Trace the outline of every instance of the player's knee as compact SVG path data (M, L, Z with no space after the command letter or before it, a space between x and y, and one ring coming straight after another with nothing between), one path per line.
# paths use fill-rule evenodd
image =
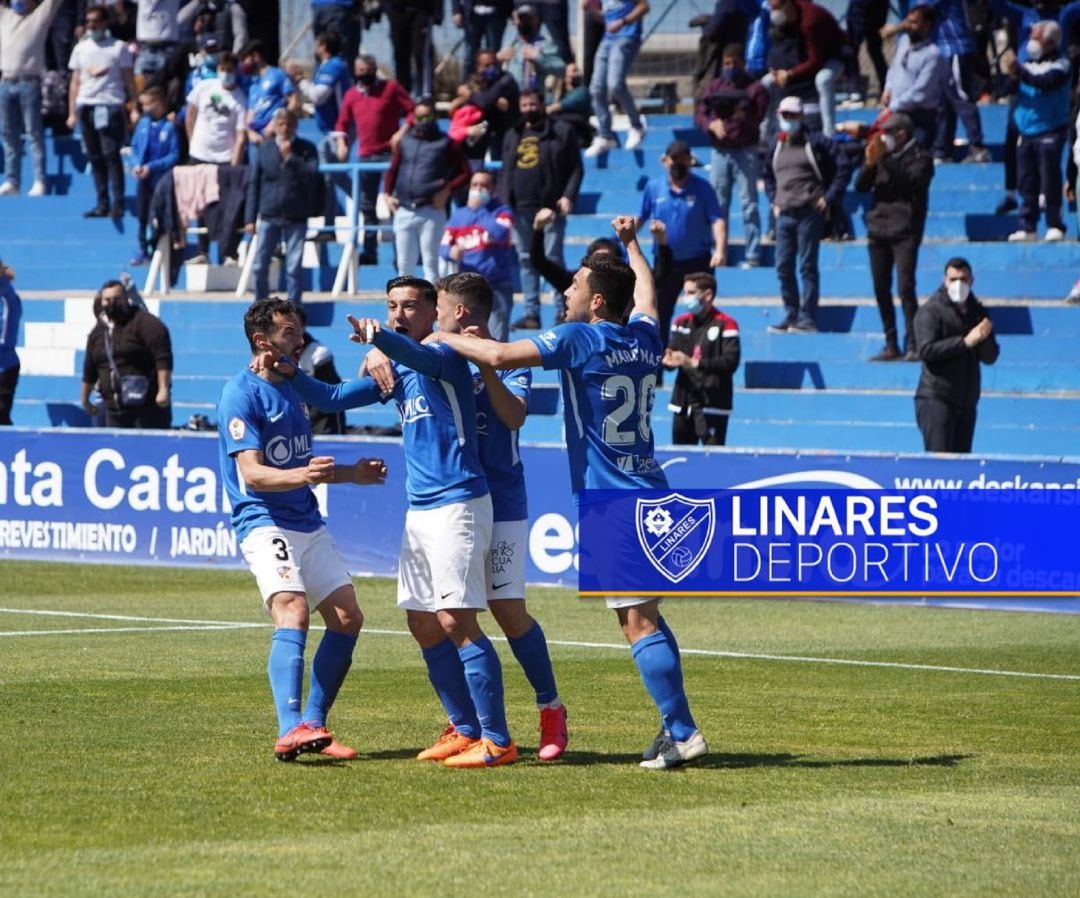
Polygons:
M269 605L270 613L275 627L301 630L306 632L309 628L310 616L305 595L300 593L277 593L270 598Z
M489 602L489 608L495 621L506 636L513 639L524 635L532 626L534 622L528 612L524 601L516 600L497 600Z

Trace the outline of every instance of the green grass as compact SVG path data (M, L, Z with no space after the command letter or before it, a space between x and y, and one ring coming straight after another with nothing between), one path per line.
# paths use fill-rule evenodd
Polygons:
M4 608L259 624L250 628L161 631L168 623L0 613L0 695L6 724L0 736L0 896L501 895L854 896L1074 896L1080 894L1080 680L792 661L794 656L1078 676L1080 617L770 601L670 601L664 608L684 648L760 656L683 655L689 694L712 753L697 766L666 773L639 770L636 762L657 721L609 611L556 589L530 592L530 606L547 631L563 697L570 708L571 747L562 763L535 762L536 715L527 686L504 642L497 645L504 664L511 727L524 752L519 765L487 771L453 771L411 759L441 728L441 714L386 580L357 580L369 631L361 644L330 724L363 754L358 762L274 761L275 722L264 671L270 632L249 575L238 571L95 567L1 562ZM563 645L559 642L603 643L611 648Z

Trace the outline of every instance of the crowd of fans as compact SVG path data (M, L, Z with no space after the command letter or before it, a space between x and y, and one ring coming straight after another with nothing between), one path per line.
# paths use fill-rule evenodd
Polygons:
M569 37L569 0L394 0L311 0L315 60L278 65L277 3L254 0L123 0L97 5L80 0L5 0L0 9L0 115L5 161L0 197L22 191L23 133L29 137L33 197L46 194L43 127L79 131L97 192L88 218L124 215L125 163L134 183L139 238L132 264L144 263L163 234L186 247L186 225L204 224L195 259L206 262L212 237L224 264L235 264L242 230L256 235L255 298L268 296L271 254L283 243L287 295L299 303L302 251L309 216L325 216L325 235L333 235L336 178L319 174L319 164L349 159L380 164L362 173L360 207L366 223L360 264L378 262L378 220L391 222L398 273L434 277L449 270L475 270L491 278L498 295L492 333L541 328L541 274L562 266L566 219L574 213L585 173L582 158L638 148L648 127L626 82L645 35L648 0L579 0L584 12L583 58L575 57ZM738 365L737 325L713 307L716 267L762 265L762 243L773 241L784 316L768 330L779 334L814 332L820 286L817 258L822 239L850 239L852 229L842 198L850 186L870 194L868 251L886 344L876 361L920 358L914 341L915 273L935 163L988 161L977 102L997 98L1010 104L1002 214L1018 209L1019 227L1009 241L1035 240L1041 214L1047 242L1065 238L1063 203L1074 198L1061 158L1074 118L1074 28L1080 21L1080 1L919 0L890 26L884 0L851 0L843 28L828 9L809 0L719 0L713 13L690 23L701 30L693 121L711 146L708 179L693 172L701 160L685 142L673 141L639 202L638 225L653 230L662 331L668 334L678 301L727 336L726 366ZM461 85L447 92L432 33L447 14L461 36ZM681 382L680 407L695 424L678 431L723 437L723 429L695 418L688 388L703 355L667 355ZM878 115L870 125L838 121L838 91L861 105L877 94ZM364 30L385 14L392 43L382 58L365 51ZM736 191L743 223L742 253L728 251L728 215ZM524 294L524 315L510 323L508 298L518 282ZM320 136L314 143L297 136L297 117L311 115ZM906 328L901 340L891 297L894 267ZM965 126L968 150L962 161L954 156L957 120ZM713 414L718 389L730 411L730 391L710 379ZM769 219L760 221L758 183L765 184ZM628 119L621 143L613 126L614 111ZM440 85L449 122L440 124L436 94ZM693 321L681 320L679 334L696 333ZM859 68L862 45L870 66Z

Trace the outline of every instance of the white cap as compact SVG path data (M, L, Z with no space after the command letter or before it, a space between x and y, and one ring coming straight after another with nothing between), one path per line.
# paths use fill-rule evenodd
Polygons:
M803 107L802 102L798 96L787 96L780 100L778 107L778 114L792 114L799 115L803 114Z

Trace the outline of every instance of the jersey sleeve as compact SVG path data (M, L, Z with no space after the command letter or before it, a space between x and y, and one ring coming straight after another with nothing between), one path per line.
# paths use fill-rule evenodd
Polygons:
M518 369L511 369L500 372L500 378L510 393L524 401L527 407L530 398L533 375L531 368L522 368Z
M543 368L547 370L572 368L582 366L599 346L598 338L592 325L576 322L572 322L558 326L537 336L530 338L539 351Z
M231 387L223 392L218 413L220 425L225 434L225 443L228 456L234 456L241 451L261 449L261 431L264 421L263 411L257 407L252 395L243 393Z

